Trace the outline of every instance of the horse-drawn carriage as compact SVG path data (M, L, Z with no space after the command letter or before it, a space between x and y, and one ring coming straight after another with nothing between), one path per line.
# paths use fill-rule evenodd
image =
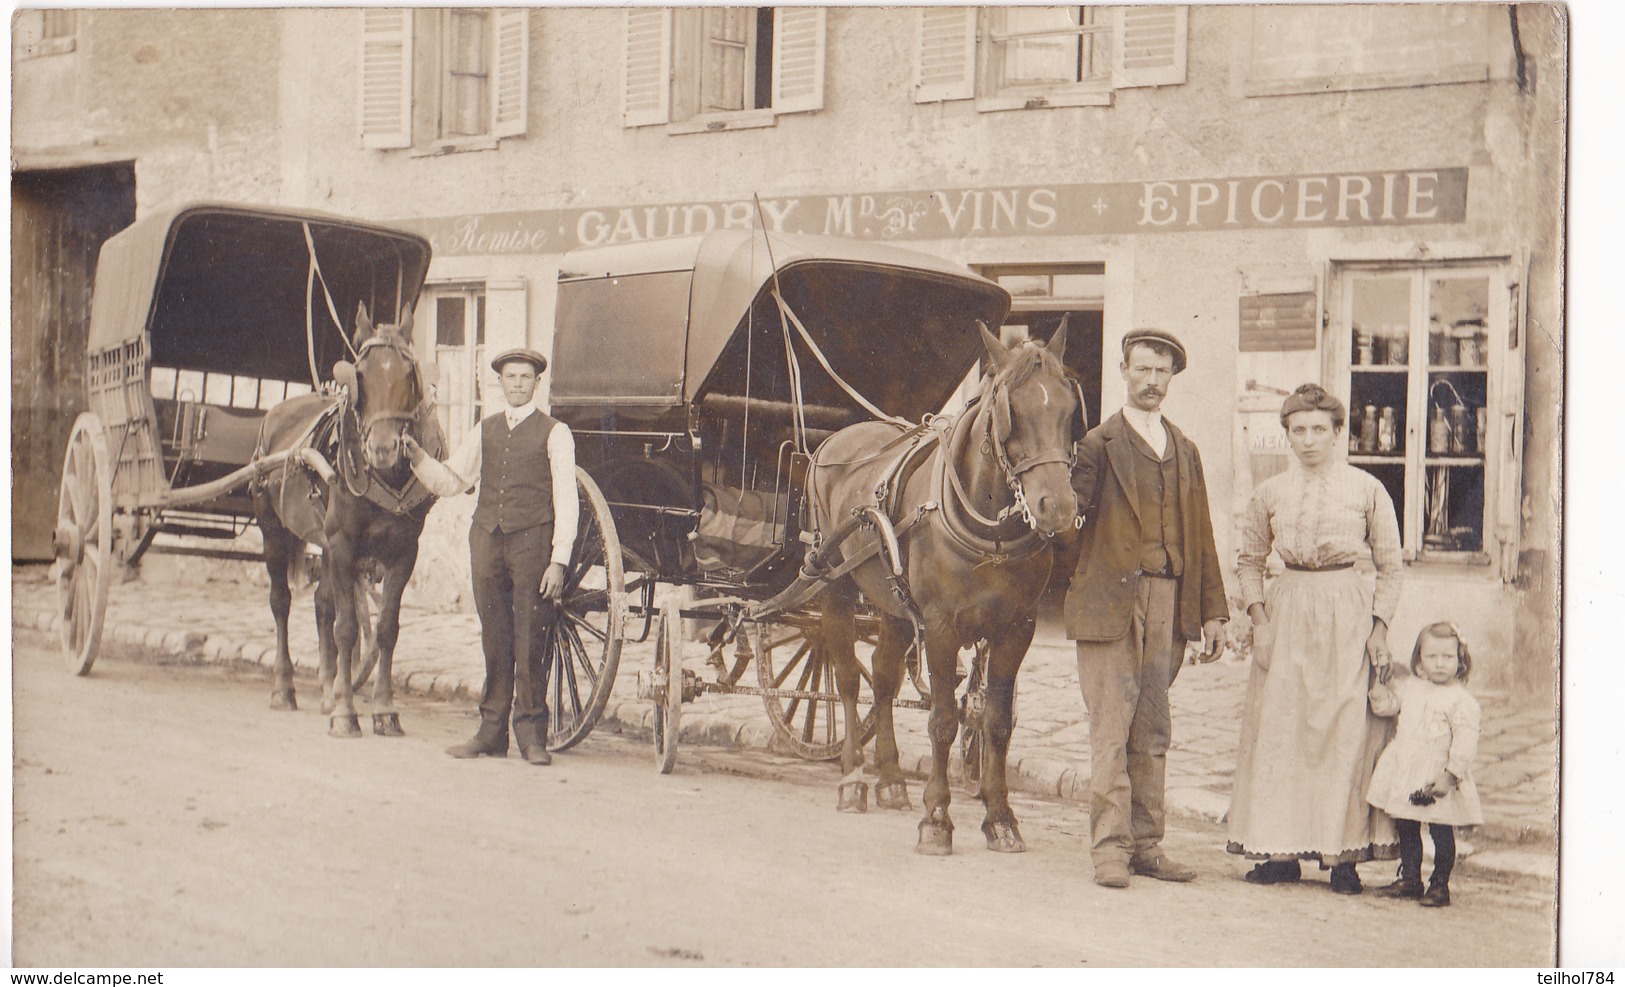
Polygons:
M1021 569L1029 619L1014 664L1031 636L1030 610L1048 572L1047 539L1075 513L1066 477L1082 403L1056 356L1033 344L1007 351L987 330L1008 315L1010 296L996 284L931 255L849 239L730 230L689 238L567 254L559 278L550 404L574 432L588 503L576 564L601 575L566 594L564 627L585 627L609 660L593 662L600 676L618 658L623 630L656 638L655 665L639 693L655 702L655 747L662 772L672 768L681 704L707 692L760 695L783 744L807 759L851 758L897 705L931 709L950 701L971 742L968 768L981 765L989 638L972 619L946 650L979 641L970 669L932 655L933 684L922 673L925 630L911 567L947 540L984 582ZM844 667L825 629L832 617L867 656L871 647L901 650L919 699L898 699L879 662ZM711 680L681 666L682 617L709 625ZM1012 424L1012 395L1025 386L1057 416L1064 434L1039 435L1018 411ZM936 418L981 359L992 365L979 397L964 415ZM553 675L580 667L580 635L560 635ZM1050 487L1064 487L1038 507L1025 499L1022 479L1045 472ZM882 575L843 593L829 590L867 567ZM1007 743L1012 666L1005 678L1003 737ZM1016 606L1003 615L1019 630L1023 619ZM689 590L678 603L661 584ZM754 662L757 686L740 684ZM1005 453L1019 445L1024 451L1013 465ZM906 500L904 488L931 493Z
M272 407L329 387L333 365L350 355L339 315L364 306L377 317L392 319L410 312L428 270L430 245L418 234L324 214L221 204L187 204L147 216L107 240L97 266L88 337L88 409L75 422L65 457L54 538L63 653L70 670L85 675L96 658L111 583L157 542L164 550L232 555L237 549L210 549L202 539L235 540L256 517L250 481L280 467L288 454L255 458L261 425Z

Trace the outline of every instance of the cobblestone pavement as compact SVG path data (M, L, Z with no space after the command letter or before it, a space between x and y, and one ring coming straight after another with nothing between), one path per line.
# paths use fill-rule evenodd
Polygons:
M269 666L274 653L274 629L268 608L263 572L241 564L166 556L149 558L137 580L110 587L106 633L108 639L216 660L244 660ZM1479 693L1485 718L1476 771L1487 823L1477 831L1481 864L1492 865L1501 854L1503 867L1549 877L1555 872L1556 764L1557 721L1551 709L1520 705L1505 695ZM1042 626L1018 679L1017 721L1010 754L1011 788L1087 803L1089 780L1088 723L1077 685L1074 650L1057 627ZM1171 692L1175 736L1168 760L1169 811L1219 822L1224 816L1235 761L1247 666L1229 655L1213 665L1184 667ZM409 595L394 663L398 688L466 699L478 695L483 675L477 620L472 614L434 611L414 604ZM706 694L684 707L682 741L773 749L773 727L758 697ZM636 674L651 667L652 645L626 644L613 694L597 729L647 734L652 713L650 705L636 698ZM14 624L46 628L57 622L56 596L43 566L13 567ZM905 771L920 774L930 764L924 712L898 710L898 742ZM308 592L294 601L291 633L299 668L315 669L315 634ZM689 642L684 651L684 666L701 672L706 652L702 644Z

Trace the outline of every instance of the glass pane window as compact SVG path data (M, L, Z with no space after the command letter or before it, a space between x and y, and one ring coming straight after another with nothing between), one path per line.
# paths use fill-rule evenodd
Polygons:
M1347 356L1349 371L1349 460L1381 480L1397 508L1407 558L1487 564L1494 549L1487 521L1496 509L1491 497L1498 468L1513 451L1498 444L1489 424L1517 410L1498 407L1498 374L1518 372L1515 365L1503 367L1498 351L1507 345L1505 307L1491 304L1501 287L1498 273L1481 268L1435 268L1353 273L1345 278Z
M431 289L425 296L431 300L434 320L435 360L439 375L433 386L442 427L451 443L456 444L483 415L481 376L485 368L485 331L486 297L482 286L448 286Z
M739 111L746 108L749 90L752 44L753 10L746 8L710 8L702 12L702 33L703 41L701 87L701 112Z
M481 10L452 10L445 12L441 114L441 133L445 137L482 135L489 129L490 49L490 12Z
M996 78L999 88L1061 85L1073 83L1110 80L1110 8L1092 7L1012 7L1002 11L1002 25L993 34L997 66Z

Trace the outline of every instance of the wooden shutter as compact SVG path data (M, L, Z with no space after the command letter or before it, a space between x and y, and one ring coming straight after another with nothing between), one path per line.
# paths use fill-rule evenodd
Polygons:
M364 8L362 12L361 46L360 127L362 146L369 148L403 148L411 145L412 41L412 10Z
M1494 510L1495 537L1500 546L1499 568L1503 581L1510 583L1518 577L1522 528L1525 374L1527 355L1529 257L1525 249L1516 259L1511 275L1518 283L1510 285L1508 299L1508 324L1500 366L1499 393L1496 398L1500 420L1486 422L1488 428L1502 430ZM1495 449L1494 442L1486 440L1486 449Z
M975 81L978 8L927 7L920 9L919 46L917 60L917 83L914 96L916 102L931 102L972 98L975 94Z
M1186 80L1188 6L1163 6L1114 7L1113 56L1112 88L1124 88L1183 84Z
M526 131L528 118L528 91L529 11L525 9L500 9L495 12L492 111L492 134L499 138L523 135Z
M774 10L774 34L771 106L776 113L814 111L823 109L826 50L826 8L779 7Z
M628 127L665 123L670 119L672 42L672 10L668 8L634 8L627 11L627 36L625 52L625 75L623 97L623 124Z

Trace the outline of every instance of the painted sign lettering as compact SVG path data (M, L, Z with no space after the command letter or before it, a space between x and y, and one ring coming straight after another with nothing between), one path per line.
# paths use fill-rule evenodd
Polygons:
M1468 168L1456 167L1364 172L1032 186L1006 186L785 196L744 199L498 213L401 221L428 235L438 256L557 252L583 247L640 242L709 232L716 229L765 227L776 232L805 232L880 240L927 240L1034 235L1124 235L1144 233L1461 223L1466 219Z

